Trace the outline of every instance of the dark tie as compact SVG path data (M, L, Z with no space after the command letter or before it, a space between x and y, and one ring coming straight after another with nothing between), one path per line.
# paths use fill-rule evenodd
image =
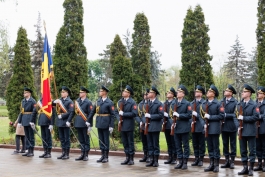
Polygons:
M244 102L243 107L246 107L246 102Z

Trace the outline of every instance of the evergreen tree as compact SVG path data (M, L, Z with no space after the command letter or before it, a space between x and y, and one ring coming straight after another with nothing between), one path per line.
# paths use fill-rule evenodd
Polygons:
M182 40L181 45L182 53L181 60L182 64L182 68L180 71L180 80L179 84L184 84L188 89L191 93L194 89L194 83L195 85L199 84L206 87L214 83L213 79L212 68L209 62L212 60L212 56L210 56L208 52L210 49L209 45L210 39L208 35L209 27L205 23L204 14L201 7L198 4L193 11L190 7L187 11L187 14L184 20L184 27L182 31ZM194 95L190 94L187 98L192 99Z
M258 73L257 56L257 49L255 48L254 47L250 54L248 54L250 60L248 61L247 70L248 70L247 75L247 83L248 83L254 87L255 88L259 87L258 86Z
M21 101L23 98L23 90L25 86L29 87L33 90L33 94L32 96L35 100L36 98L36 94L34 86L33 77L33 72L31 66L31 62L29 44L29 40L28 40L26 31L24 28L20 27L18 31L18 34L16 42L14 49L15 54L13 62L13 74L8 85L7 90L6 99L7 97L7 104L8 114L10 121L15 122L20 112ZM13 133L15 132L15 128L10 126L9 133Z
M125 56L127 55L127 53L126 49L121 40L119 35L116 35L114 39L113 43L111 43L110 48L110 64L113 65L115 57L120 56L118 55Z
M142 13L137 13L134 22L134 32L132 35L133 43L132 41L132 46L130 51L132 63L133 71L135 75L133 76L134 82L134 89L137 94L134 98L139 102L142 98L141 93L142 91L142 87L150 87L151 83L151 74L150 57L151 39L149 26L147 17Z
M261 85L265 85L265 47L265 30L264 32L265 26L265 0L259 0L258 3L258 9L257 7L258 12L257 15L258 19L258 23L256 31L257 45L257 56L258 74L258 84Z
M158 51L151 51L150 56L151 73L151 75L152 85L153 85L157 86L161 84L161 79L160 81L159 76L163 75L164 71L165 70L161 70L161 65L162 65L160 60L161 54L158 53Z
M86 49L84 45L84 37L83 14L83 9L82 0L65 0L63 4L64 10L65 8L64 23L57 35L56 39L54 61L54 72L56 79L57 89L64 85L70 87L72 94L71 99L75 100L79 94L79 88L81 85L87 87L88 85L88 69L87 54Z

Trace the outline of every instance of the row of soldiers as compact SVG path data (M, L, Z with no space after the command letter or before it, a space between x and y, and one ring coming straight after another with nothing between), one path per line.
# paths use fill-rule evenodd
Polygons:
M102 156L96 161L103 163L108 162L109 147L109 136L113 131L115 118L119 121L118 126L121 133L122 141L126 158L120 165L133 165L135 149L134 146L134 127L135 119L138 123L143 146L144 157L139 162L147 162L146 167L159 167L158 161L160 153L159 138L162 127L166 138L169 158L164 164L178 164L173 168L186 170L188 168L187 163L190 155L189 138L189 134L192 129L192 141L195 157L195 161L190 165L195 166L203 166L203 162L205 154L205 141L206 139L210 161L210 165L203 170L208 173L208 171L219 172L219 161L220 157L219 140L220 133L222 134L223 144L223 150L226 160L225 164L220 167L234 169L234 161L236 154L236 135L240 134L240 146L241 158L243 165L243 170L237 174L241 175L244 174L253 175L253 170L261 170L265 171L265 163L262 168L262 159L265 159L265 128L263 119L265 118L264 112L265 106L264 98L265 94L265 87L258 87L257 103L251 99L251 95L256 92L249 85L245 84L242 94L242 101L237 101L232 95L237 93L234 88L229 84L224 93L224 99L220 101L217 100L219 93L217 88L213 84L206 92L199 84L196 88L195 93L195 98L191 103L184 98L189 93L184 85L180 85L176 91L172 87L167 93L167 99L163 105L158 99L159 91L153 86L143 94L143 100L137 105L132 98L134 93L132 88L128 84L122 93L122 97L117 104L117 108L115 108L113 103L108 97L109 90L103 85L99 92L100 98L97 100L95 105L86 97L89 92L86 88L80 86L80 93L79 97L74 104L70 97L71 92L69 88L64 86L61 89L61 98L53 101L53 112L51 117L46 115L42 106L42 98L36 103L31 96L32 90L28 88L24 89L24 98L21 103L22 107L18 122L18 126L24 126L25 132L25 136L28 142L28 152L22 155L30 157L34 155L34 135L36 119L39 117L38 122L41 128L41 137L43 141L44 153L40 158L51 158L52 141L51 134L55 121L59 131L59 138L61 142L62 154L58 159L69 159L71 122L75 114L74 125L78 133L78 138L81 149L81 155L74 160L82 160L87 161L90 148L90 143L89 134L93 125L93 118L96 113L96 127L98 130L98 137ZM258 167L254 169L256 154L258 158ZM206 93L206 101L202 98ZM250 163L248 167L248 159ZM243 125L239 124L241 121Z

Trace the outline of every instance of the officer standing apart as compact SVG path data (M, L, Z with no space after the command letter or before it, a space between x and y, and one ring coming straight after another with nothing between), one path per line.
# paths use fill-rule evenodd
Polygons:
M192 115L195 116L196 120L195 125L195 130L192 134L192 141L194 152L195 157L195 161L190 165L193 166L203 166L203 162L205 154L205 141L204 126L205 122L201 116L200 112L200 108L201 104L205 101L202 97L204 94L205 96L205 91L203 87L199 85L196 86L195 95L195 101L194 99L191 103L191 108L194 109L194 105L196 100L196 106L195 110L192 111Z
M202 103L201 107L205 114L203 118L208 119L208 125L205 124L205 130L207 125L208 127L208 133L207 144L210 161L210 165L206 168L203 170L206 172L211 171L215 172L219 172L219 165L220 153L219 140L219 136L221 132L221 120L223 119L224 109L221 105L219 101L215 98L219 96L219 94L218 89L213 85L212 84L207 92L207 99L206 101ZM206 112L206 107L208 107L208 112Z
M175 102L176 92L174 88L172 86L169 91L166 94L167 99L164 103L164 106L166 106L166 112L164 109L164 117L166 118L165 131L165 136L167 144L168 152L168 160L163 163L166 164L176 164L176 160L177 156L176 146L174 138L175 137L170 135L171 131L172 122L173 122L169 114L170 112L170 108L172 103ZM163 122L164 124L164 121Z
M178 88L177 93L177 98L173 104L172 103L171 107L174 112L173 111L173 116L177 116L177 120L175 126L173 123L172 125L175 130L174 131L174 135L176 147L177 154L179 162L174 168L176 169L180 169L184 170L187 169L187 162L190 154L189 145L189 133L191 129L190 122L192 111L190 104L184 97L186 96L184 95L188 95L188 91L184 85L180 85ZM174 109L175 105L177 106L177 110L175 112Z
M28 152L24 154L21 155L29 157L34 156L35 137L34 136L35 122L31 122L32 120L32 116L34 117L36 113L37 112L33 112L34 109L36 105L36 101L31 97L31 93L34 92L29 88L25 87L24 90L24 98L21 103L21 113L19 116L18 121L18 125L19 129L22 125L24 128L26 141L28 141L28 143L26 143L26 149L28 149Z
M98 128L98 136L100 140L99 142L102 156L101 157L97 162L101 162L104 163L108 162L109 147L110 145L109 140L109 136L113 131L115 117L114 106L112 101L107 97L108 95L109 90L104 86L102 86L99 93L100 98L97 100L96 105L95 105L89 118L89 122L91 122L95 113L97 114L96 117L96 128ZM102 141L104 144L100 143Z
M224 98L221 102L221 104L224 109L224 118L222 122L222 131L223 149L223 153L225 157L225 164L220 167L222 168L227 168L234 169L234 162L236 154L236 138L237 134L238 122L235 112L237 101L232 95L237 93L235 89L230 85L229 84L224 93ZM229 149L231 149L231 152L229 152Z
M148 94L149 101L148 105L149 107L149 111L145 113L145 116L148 120L149 118L148 133L147 137L148 141L148 147L150 159L150 162L145 166L148 167L157 167L159 166L158 161L158 160L160 153L159 137L162 126L162 121L164 114L163 108L163 104L158 100L157 95L159 95L160 94L158 90L153 86L152 86Z
M61 92L61 98L54 101L57 105L56 104L58 118L56 122L59 132L59 138L61 142L62 151L62 155L58 157L57 158L57 159L61 159L66 160L64 159L69 159L70 143L70 122L71 122L74 115L74 107L73 102L70 98L71 92L69 88L65 86L62 86L60 90Z
M134 142L134 136L135 118L137 114L137 106L135 102L131 97L133 94L133 90L128 84L122 93L123 98L119 100L117 104L117 108L119 111L119 115L122 116L122 122L118 119L119 123L121 127L121 135L122 141L124 148L124 150L126 157L125 161L120 164L123 165L133 165L134 163L134 155L135 151ZM120 109L121 105L122 104L123 104L123 108L122 110Z
M93 119L88 120L89 116L89 115L92 111L93 107L91 102L87 97L88 92L89 94L89 90L82 86L81 85L79 93L79 97L75 102L75 111L76 115L74 123L74 126L77 131L78 135L78 139L81 145L80 147L81 149L81 154L78 158L74 159L77 161L84 160L82 161L87 161L88 159L88 154L90 150L90 140L88 135L88 131L90 130L93 125Z
M258 119L258 114L256 110L256 104L251 98L252 93L256 93L255 92L252 87L248 86L250 85L245 84L243 89L242 96L242 100L237 104L238 120L243 120L242 137L240 141L240 148L241 160L243 164L243 170L240 172L238 172L238 175L242 175L247 174L250 176L253 176L253 169L255 161L256 153L256 122ZM243 111L243 115L240 115L240 109L244 110ZM248 170L248 167L248 160L249 158L250 166ZM249 150L249 155L247 154L248 152ZM240 126L239 129L240 131Z
M265 172L265 99L264 101L265 93L265 87L261 86L259 88L258 86L257 104L257 108L255 108L259 110L259 118L257 122L258 126L258 138L256 138L256 150L258 161L258 165L255 169L254 167L254 171L261 171ZM262 158L264 160L263 167L262 164Z

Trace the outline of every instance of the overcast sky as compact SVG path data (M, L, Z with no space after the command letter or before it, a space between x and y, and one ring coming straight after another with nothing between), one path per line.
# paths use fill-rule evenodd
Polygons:
M227 57L227 53L238 35L240 41L245 48L245 52L251 52L252 48L256 46L256 34L255 32L257 24L257 0L83 0L84 16L83 22L85 30L85 44L87 51L88 59L95 59L100 58L98 54L102 52L113 40L116 34L121 35L126 34L127 28L132 34L133 30L133 23L135 16L138 12L144 12L148 19L150 28L150 32L153 49L162 54L161 60L163 69L167 68L173 65L181 65L181 50L180 46L183 23L187 10L191 6L193 9L199 3L204 11L205 19L205 23L209 25L210 47L210 53L213 57L212 63L214 70L218 70ZM15 0L5 0L8 2L0 3L0 20L8 24L11 45L15 44L18 28L22 25L27 31L29 39L34 40L36 35L34 26L37 22L38 10L41 14L41 18L46 21L46 26L48 34L49 42L52 47L55 44L56 36L63 23L64 13L63 5L63 0L17 0L19 5L15 6ZM42 32L44 36L44 29Z

